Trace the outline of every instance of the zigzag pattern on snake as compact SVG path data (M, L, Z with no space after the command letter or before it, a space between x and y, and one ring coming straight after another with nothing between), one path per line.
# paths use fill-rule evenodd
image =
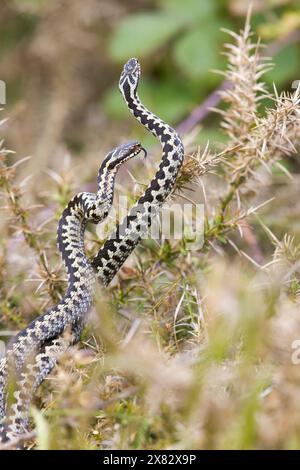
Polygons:
M177 175L183 161L184 151L181 139L171 127L144 107L137 94L137 89L140 77L140 67L137 59L130 59L124 67L120 80L119 86L128 107L133 114L152 134L158 138L162 146L162 159L158 170L145 192L123 221L116 229L100 250L92 262L93 267L104 285L108 285L111 280L134 249L150 224L152 219L173 189ZM43 366L40 371L42 380L54 365L57 359L55 354L52 356L46 352L46 357L51 367L47 368L46 374L43 374ZM56 324L54 335L50 337L59 341L59 337L65 329L61 326ZM51 348L46 343L49 339L45 337L43 341L46 348ZM79 318L76 323L79 333L81 330ZM56 343L52 344L54 352L56 347Z
M93 260L92 264L104 285L108 285L128 257L132 252L148 229L152 220L158 212L164 202L172 191L184 157L184 149L181 139L175 130L146 108L140 101L137 91L141 72L138 59L132 58L125 65L120 78L119 88L130 111L139 122L153 135L159 139L162 147L162 158L157 172L144 193L130 211L123 221L110 236Z

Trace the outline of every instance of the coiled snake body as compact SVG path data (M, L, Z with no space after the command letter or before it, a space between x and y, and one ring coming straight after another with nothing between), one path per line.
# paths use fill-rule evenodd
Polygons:
M98 194L88 193L79 193L70 201L59 220L57 236L58 246L68 274L68 289L65 295L56 307L52 308L29 324L29 326L16 335L7 349L6 356L0 363L0 410L2 421L5 414L6 379L8 371L16 374L16 391L14 395L15 400L5 420L5 438L25 430L27 419L27 411L32 393L52 369L56 356L63 345L61 338L50 342L63 332L68 325L72 327L71 342L78 341L81 333L86 315L90 309L94 295L95 273L85 253L84 242L84 234L86 226L89 221L96 223L103 221L107 216L112 204L114 188L114 182L117 170L120 165L140 152L142 148L138 142L130 142L115 149L107 155L100 168L98 176ZM35 352L39 352L37 358L32 362Z
M27 338L28 332L34 343L44 360L38 362L38 372L33 372L33 380L39 385L56 363L60 349L60 337L68 325L73 327L73 341L78 341L81 332L83 319L78 310L79 305L89 307L93 293L86 290L89 283L93 285L91 267L104 285L108 285L117 272L147 231L151 221L173 189L177 175L182 164L184 153L182 141L174 129L152 113L142 104L137 94L137 89L140 77L140 67L137 59L130 59L125 65L120 78L119 87L129 109L136 119L152 134L159 139L162 147L162 158L157 172L144 193L139 199L122 222L111 235L87 268L84 279L80 278L83 288L78 305L73 305L65 311L61 308L60 315L49 318L50 328L45 327L45 315L38 318L18 335L20 341L14 342L14 352L17 356L16 367L21 359L21 367L32 341L22 341L22 337ZM20 386L15 393L19 402L13 409L13 432L21 432L19 423L26 424L26 414L19 419L26 397L28 406L29 400ZM3 390L6 380L5 376L1 381L1 365L0 367L0 398L5 396ZM72 233L72 243L76 244L82 237L82 232ZM91 277L89 282L86 278L88 272ZM0 414L6 412L0 408ZM77 262L74 257L74 262L77 267ZM68 250L66 243L64 248Z

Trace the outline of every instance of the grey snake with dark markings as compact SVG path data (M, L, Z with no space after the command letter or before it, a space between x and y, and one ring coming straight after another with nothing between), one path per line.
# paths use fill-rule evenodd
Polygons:
M0 424L3 442L28 431L29 408L34 392L50 372L63 352L73 343L79 341L82 330L93 301L95 278L99 277L103 285L107 286L144 235L166 199L172 191L184 157L184 150L182 142L175 130L148 110L141 102L137 94L137 89L140 77L140 66L137 59L130 59L125 65L120 78L119 87L128 108L137 120L152 134L159 139L162 147L162 157L158 170L143 194L104 244L92 261L86 258L84 250L84 232L88 220L97 223L105 218L112 202L115 175L117 167L124 161L137 154L142 148L138 142L129 143L116 149L108 155L99 171L98 180L99 191L96 195L92 193L82 193L74 197L64 212L60 220L58 230L58 244L68 272L68 281L69 287L66 295L58 305L36 319L16 336L8 347L5 359L0 360ZM16 383L13 404L7 409L6 403L7 373L11 366L16 376ZM108 166L114 152L119 152L120 159L110 172L104 170L104 163ZM72 329L69 338L64 340L63 334L68 327ZM68 217L75 218L68 229ZM63 303L67 295L68 302Z

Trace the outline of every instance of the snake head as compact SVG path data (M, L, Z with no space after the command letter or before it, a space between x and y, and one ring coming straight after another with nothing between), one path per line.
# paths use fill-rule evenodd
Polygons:
M128 60L124 66L123 70L120 77L119 86L120 91L122 92L124 91L126 87L130 89L134 92L136 91L141 72L140 64L136 58L132 58Z
M142 147L140 142L134 141L129 142L121 145L117 147L109 153L104 162L109 170L113 170L117 168L121 164L132 158L138 154L143 151L146 156L146 150Z

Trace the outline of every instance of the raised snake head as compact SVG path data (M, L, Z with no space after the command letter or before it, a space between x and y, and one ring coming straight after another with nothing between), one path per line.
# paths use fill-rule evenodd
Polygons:
M142 147L140 142L134 141L130 141L115 148L108 154L103 162L102 166L104 166L111 171L115 169L120 165L138 154L142 151L144 152L144 155L146 155L146 150Z
M141 72L140 64L136 58L130 58L124 66L123 70L121 74L119 84L119 88L122 93L124 93L125 89L129 87L135 94L138 84Z

